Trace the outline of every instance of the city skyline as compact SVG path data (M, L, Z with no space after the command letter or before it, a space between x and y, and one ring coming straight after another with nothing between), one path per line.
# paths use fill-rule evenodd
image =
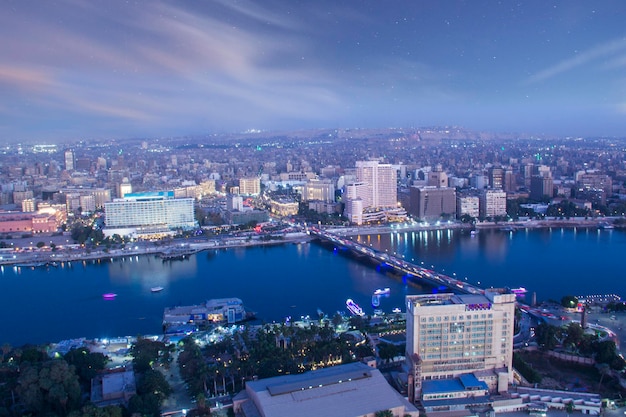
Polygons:
M6 41L0 47L0 140L8 143L139 137L164 137L254 130L282 130L337 127L396 127L455 125L470 129L568 136L623 136L626 40L621 19L626 6L617 0L593 4L582 2L462 2L390 4L371 1L295 3L282 0L259 3L223 0L199 3L151 2L111 2L102 7L83 0L67 0L56 3L10 2L0 19L2 35Z

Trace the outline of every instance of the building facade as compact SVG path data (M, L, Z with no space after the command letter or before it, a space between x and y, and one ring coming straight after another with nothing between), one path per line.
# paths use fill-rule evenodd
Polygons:
M440 220L443 217L450 216L454 217L456 214L456 193L454 189L431 186L423 187L410 187L410 209L409 213L415 218L424 221Z
M457 378L462 375L472 373L481 381L485 382L492 392L504 392L513 381L512 362L514 322L515 295L502 291L495 290L480 294L455 295L451 293L426 295L406 296L407 337L406 354L410 372L409 396L415 403L421 401L423 381Z
M303 190L302 201L312 201L333 202L335 199L335 188L334 183L330 180L309 180L305 185Z
M256 177L252 177L248 178L239 178L239 190L240 194L247 195L255 196L259 195L261 191L260 182L260 178Z
M381 164L377 161L356 161L356 173L357 181L367 184L367 189L369 196L368 202L370 207L397 207L397 173L394 167L389 164Z
M174 199L172 190L163 192L139 193L127 194L124 199L117 199L111 202L105 203L105 215L107 228L125 228L134 227L143 228L188 229L196 228L196 222L194 216L194 200L190 198Z
M478 196L470 195L458 195L456 200L457 204L457 209L456 213L458 219L466 215L467 215L473 218L478 218L480 215L479 206L480 208L479 198Z
M507 212L506 209L507 197L506 192L500 189L489 189L482 192L480 196L480 217L485 218L500 216L506 216Z

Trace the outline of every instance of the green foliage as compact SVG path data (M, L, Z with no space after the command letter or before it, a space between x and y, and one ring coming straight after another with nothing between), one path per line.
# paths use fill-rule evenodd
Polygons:
M93 227L89 225L84 225L78 221L72 226L71 231L71 236L73 240L80 244L98 244L104 241L104 235L102 230Z
M45 362L25 365L20 373L18 380L17 391L26 409L39 415L44 415L51 412L60 415L66 415L69 411L77 408L80 403L81 392L79 382L73 368L64 360L52 360Z
M526 362L518 355L514 351L513 358L513 366L528 382L533 383L540 383L542 379L541 375L535 370Z
M383 342L380 342L377 346L378 354L381 359L387 362L397 356L403 355L406 349L406 345L399 346L395 346L395 345Z
M130 350L130 354L133 358L133 364L136 372L142 373L152 368L152 364L160 359L163 359L164 363L169 361L169 350L163 342L155 341L139 337Z
M574 308L578 305L578 301L579 301L575 296L571 295L567 295L562 297L561 302L561 306L565 307L566 308Z
M87 404L79 410L74 410L69 413L67 417L123 417L123 410L120 406L115 406L97 407L91 404Z
M156 417L160 416L160 412L161 402L158 396L152 393L148 393L144 395L135 395L129 399L128 410L131 414L137 413L143 417Z
M137 395L144 396L148 394L154 394L159 399L160 403L172 393L172 389L162 373L156 370L151 369L146 371L141 375L139 377L137 383Z
M109 360L109 358L103 354L96 352L92 353L87 348L71 349L63 358L71 365L74 366L80 381L84 386L89 386L92 378L95 377L98 372L104 369Z
M589 209L578 207L572 202L567 200L564 200L557 204L553 204L549 205L546 212L546 216L551 217L569 218L574 217L582 217L590 215Z

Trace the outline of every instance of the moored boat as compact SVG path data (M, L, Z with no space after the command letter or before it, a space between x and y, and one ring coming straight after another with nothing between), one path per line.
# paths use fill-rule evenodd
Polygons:
M383 289L379 289L375 290L374 294L377 295L389 295L390 293L390 289L391 288L387 287Z
M346 305L351 314L355 315L356 316L364 316L365 314L360 306L357 304L351 299L347 299L346 301Z

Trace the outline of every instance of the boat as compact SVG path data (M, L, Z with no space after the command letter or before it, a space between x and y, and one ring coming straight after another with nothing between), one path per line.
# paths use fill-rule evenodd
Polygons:
M103 299L108 300L112 300L116 298L117 294L113 293L105 293L102 295Z
M400 313L401 313L401 312L400 308L397 308L397 307L393 309L392 312L397 314Z
M347 299L346 301L346 305L351 314L355 316L364 316L365 314L360 306L357 304L351 299Z
M162 291L165 288L161 286L154 286L156 287L151 287L150 291L154 293Z
M374 294L377 295L389 295L390 293L390 289L391 288L387 287L383 289L379 289L375 290Z
M373 307L379 307L380 303L380 295L379 295L375 293L372 297L372 301L371 302Z

